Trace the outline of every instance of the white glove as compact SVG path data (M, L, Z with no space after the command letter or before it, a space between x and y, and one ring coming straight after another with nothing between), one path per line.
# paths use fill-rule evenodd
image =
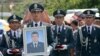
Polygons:
M23 56L25 56L25 52L23 50L22 55Z
M4 36L2 35L4 34L0 34L0 37Z
M50 45L47 49L47 55L50 55L50 51L54 48L51 46Z
M9 52L12 50L11 49L7 49L7 53L9 54L13 54Z
M59 49L62 50L66 50L68 47L68 45L64 45L66 44L62 45L63 48Z
M0 56L3 56L2 52L0 50Z

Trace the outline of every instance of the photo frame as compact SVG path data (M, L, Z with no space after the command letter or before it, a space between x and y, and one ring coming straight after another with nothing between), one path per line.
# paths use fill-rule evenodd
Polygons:
M40 55L45 56L47 55L47 45L48 47L47 42L47 31L45 26L41 26L43 27L32 27L24 28L23 31L23 39L24 47L24 51L25 55L23 56L42 56ZM37 45L35 45L36 42Z

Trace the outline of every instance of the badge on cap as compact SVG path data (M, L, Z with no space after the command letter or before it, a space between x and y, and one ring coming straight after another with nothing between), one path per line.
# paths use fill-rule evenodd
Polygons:
M90 11L87 11L88 16L90 13Z
M57 14L60 14L60 10L59 11L58 9Z
M16 16L14 15L13 14L13 19L16 20Z
M37 4L34 4L34 9L36 9L38 7Z

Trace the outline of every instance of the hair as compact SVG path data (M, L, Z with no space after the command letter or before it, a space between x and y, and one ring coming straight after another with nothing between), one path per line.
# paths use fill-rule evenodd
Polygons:
M72 23L73 24L77 26L78 26L78 21L77 20L73 20Z
M32 32L32 36L33 34L37 34L38 36L38 32Z

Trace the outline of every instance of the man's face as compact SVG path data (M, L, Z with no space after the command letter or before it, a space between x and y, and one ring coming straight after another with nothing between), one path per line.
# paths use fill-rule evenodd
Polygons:
M85 24L90 25L94 22L94 17L85 17L84 21L85 19Z
M95 20L94 23L95 24L100 26L100 20Z
M35 12L31 12L31 14L33 18L34 21L40 21L42 19L40 19L42 12L40 11L33 11Z
M60 16L58 17L59 16L55 17L55 21L56 25L62 25L64 20L64 16Z
M15 30L19 29L21 25L20 22L16 21L13 21L9 23L9 27L13 30Z
M38 42L38 36L39 38L38 34L32 34L32 38L33 42Z
M79 26L81 26L85 24L84 20L80 20L82 21L79 21Z
M78 27L72 23L71 24L72 29L73 28Z

